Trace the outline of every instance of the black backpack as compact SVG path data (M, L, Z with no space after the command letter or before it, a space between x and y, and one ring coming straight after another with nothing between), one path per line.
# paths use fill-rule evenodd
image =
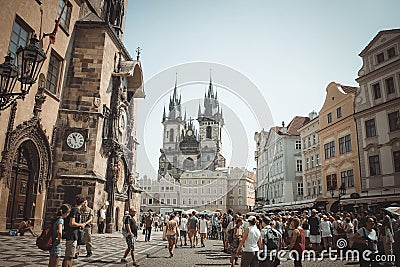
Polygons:
M271 229L267 229L267 230L263 239L264 246L268 247L267 248L267 250L276 250L278 249L280 245L280 241L278 233L274 231Z
M229 223L228 218L226 215L223 217L222 224L222 228L227 228L227 227Z

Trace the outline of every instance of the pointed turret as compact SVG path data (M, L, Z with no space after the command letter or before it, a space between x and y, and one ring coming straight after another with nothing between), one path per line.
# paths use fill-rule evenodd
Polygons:
M166 118L166 114L165 105L164 106L163 113L162 122L164 122Z

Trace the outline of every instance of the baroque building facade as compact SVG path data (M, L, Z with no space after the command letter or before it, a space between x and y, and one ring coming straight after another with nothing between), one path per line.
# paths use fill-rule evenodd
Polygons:
M36 230L40 229L46 221L52 218L62 203L73 204L76 194L84 194L88 199L89 205L96 211L104 204L108 204L107 221L107 231L120 230L124 210L129 206L140 206L140 191L135 185L136 144L135 133L136 99L144 97L142 72L139 56L135 60L130 56L122 42L127 1L94 0L78 1L53 0L49 1L10 2L0 11L4 18L4 29L1 34L0 52L4 54L8 51L12 54L19 45L25 45L35 29L37 34L40 28L40 8L43 12L43 21L42 28L44 33L51 33L49 38L43 38L44 49L48 46L46 60L41 71L44 78L34 85L25 100L7 110L1 112L0 144L3 148L1 159L1 179L0 196L5 200L0 207L0 230L16 226L23 217L31 218ZM54 20L59 21L55 26Z
M302 167L298 168L301 168L303 173L304 199L310 200L319 198L322 194L321 160L320 147L319 137L318 133L320 129L319 124L319 119L317 113L314 111L309 114L310 121L308 122L299 129L300 136L302 141ZM299 166L301 164L296 164Z
M353 194L357 194L361 189L359 161L358 156L357 134L354 116L354 101L357 87L347 86L332 82L326 87L326 97L323 105L319 113L319 123L320 129L318 133L320 140L321 161L322 189L322 197L326 199L329 203L328 209L332 211L338 211L341 207L341 198L348 198Z
M360 85L355 100L355 116L357 128L359 155L361 171L361 181L362 187L358 198L349 200L366 210L378 204L386 205L400 200L399 194L400 190L400 69L400 29L380 31L362 51L359 55L362 59L362 66L358 73L357 81Z

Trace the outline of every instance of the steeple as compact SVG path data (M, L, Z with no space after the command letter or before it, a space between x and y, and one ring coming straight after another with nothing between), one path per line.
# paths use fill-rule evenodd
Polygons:
M166 118L166 114L165 105L164 106L163 113L162 122L164 122Z
M172 96L170 96L169 109L169 113L168 118L171 119L181 119L181 95L178 96L177 81L177 73L176 76L175 84Z

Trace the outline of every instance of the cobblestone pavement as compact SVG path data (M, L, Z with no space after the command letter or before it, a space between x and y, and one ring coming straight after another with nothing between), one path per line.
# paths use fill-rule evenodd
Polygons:
M48 253L37 248L35 244L36 238L29 236L0 236L0 266L3 267L27 267L47 266L49 258ZM73 260L73 266L87 266L91 267L98 266L110 267L119 266L129 266L130 259L128 257L128 264L119 263L126 248L126 243L120 232L113 234L103 234L105 235L95 234L92 236L93 250L93 256L89 258L81 257ZM165 241L161 241L162 232L153 232L151 242L144 242L144 236L140 235L136 244L136 253L139 261L156 252L161 249L165 248ZM81 246L81 256L86 255L85 248ZM65 248L65 240L63 245L63 255Z
M218 240L208 240L205 248L195 247L197 248L181 247L175 248L175 254L173 258L169 258L169 253L167 248L165 247L161 250L145 259L140 262L140 267L181 267L214 266L230 266L229 259L230 259L230 255L223 252L222 241ZM303 267L342 267L359 266L359 264L355 262L336 261L332 261L325 257L322 261L303 261ZM290 267L294 266L293 261L289 260L286 262L281 262L281 267ZM240 258L239 263L240 265Z
M144 236L140 235L136 245L136 252L138 261L142 267L175 267L220 266L230 266L229 261L230 256L222 251L222 240L207 240L206 248L195 247L197 248L181 247L176 248L174 258L168 258L167 242L162 240L161 232L153 232L151 242L144 242ZM0 236L0 267L9 267L7 266L20 267L47 266L48 262L48 253L37 248L35 244L36 239L30 236L14 237L4 236ZM88 267L100 266L109 267L114 267L131 266L131 260L128 256L128 264L119 262L125 250L125 242L120 232L115 234L93 235L93 256L89 258L81 257L73 260L73 266ZM303 267L344 267L359 266L356 262L336 261L331 261L327 256L321 261L303 261ZM285 267L292 267L294 262L290 260L286 262L282 261L280 266ZM81 255L86 255L85 249L81 247ZM63 244L63 251L65 248L65 244Z

